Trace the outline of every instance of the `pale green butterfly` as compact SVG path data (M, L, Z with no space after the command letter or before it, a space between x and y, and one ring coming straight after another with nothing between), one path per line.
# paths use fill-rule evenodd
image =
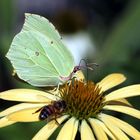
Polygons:
M19 78L20 78L25 81L34 86L40 87L49 86L56 86L61 83L63 83L67 81L76 76L78 78L83 80L84 79L84 75L83 74L80 70L80 66L75 66L73 57L69 50L65 46L62 42L61 36L59 34L53 25L45 18L38 15L26 13L25 16L25 22L21 31L21 32L16 35L13 40L9 50L6 56L11 62Z

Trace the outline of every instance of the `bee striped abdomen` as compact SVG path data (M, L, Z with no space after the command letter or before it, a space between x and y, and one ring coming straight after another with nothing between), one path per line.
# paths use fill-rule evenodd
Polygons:
M66 104L64 100L57 100L59 101L55 101L50 104L43 107L36 111L36 112L40 111L39 118L39 120L47 120L48 121L52 119L55 119L63 113L64 113L64 112L66 108Z
M39 117L40 120L44 120L48 118L49 116L53 114L54 110L52 106L53 105L49 105L47 106L46 106L42 109L40 114Z

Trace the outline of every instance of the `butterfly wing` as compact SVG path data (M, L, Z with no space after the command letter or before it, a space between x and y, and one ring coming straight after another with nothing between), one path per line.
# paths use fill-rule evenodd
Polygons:
M55 29L54 25L50 22L49 21L49 20L39 15L27 13L25 13L25 23L24 23L22 31L30 31L28 30L33 31L37 31L47 36L48 37L53 38L57 40L61 40L61 37L57 30Z
M63 65L57 52L58 50L54 49L57 48L52 46L51 45L48 41L48 40L44 35L40 34L41 33L26 31L28 32L22 32L16 35L7 54L7 56L10 60L17 73L19 77L32 85L41 87L42 86L52 85L56 85L60 82L59 77L60 73L59 73L58 69L49 56L51 55L59 61L59 65Z
M72 71L74 67L74 61L72 56L68 49L64 46L60 38L60 37L59 33L55 30L54 26L46 19L38 15L30 14L26 14L26 18L22 31L18 34L14 38L8 53L7 52L7 57L9 58L19 77L32 85L42 87L40 86L45 86L56 85L61 82L60 81L60 76L67 77Z
M54 58L54 56L53 54L51 59L52 59L56 59L54 61L56 64L56 68L58 64L59 74L60 72L61 76L66 77L71 73L73 69L75 64L74 63L74 59L72 55L68 49L62 42L61 36L60 36L58 32L55 28L52 23L51 23L45 18L39 15L27 13L25 15L25 21L22 32L27 31L33 31L38 32L46 36L46 38L49 38L49 42L56 47L58 47L55 49L57 49L59 53L58 54L61 59L62 62L63 60L63 65L59 66L59 62L61 61L57 61L58 58L56 57Z

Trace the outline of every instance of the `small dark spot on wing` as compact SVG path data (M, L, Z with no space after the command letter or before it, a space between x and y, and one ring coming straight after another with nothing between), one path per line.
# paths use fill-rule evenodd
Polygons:
M39 56L39 52L36 51L35 54L37 56Z
M53 41L51 41L51 44L53 44Z

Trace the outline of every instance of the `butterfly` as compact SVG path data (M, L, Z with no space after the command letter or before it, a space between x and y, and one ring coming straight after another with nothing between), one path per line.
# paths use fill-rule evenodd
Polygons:
M25 22L22 29L21 30L14 38L12 42L9 50L6 56L11 62L19 78L34 86L40 87L53 86L57 86L58 84L62 84L71 79L74 77L84 80L84 76L81 70L81 66L75 66L74 59L71 53L66 46L62 43L62 38L58 32L55 28L52 23L51 23L45 18L39 15L27 13L25 15Z

